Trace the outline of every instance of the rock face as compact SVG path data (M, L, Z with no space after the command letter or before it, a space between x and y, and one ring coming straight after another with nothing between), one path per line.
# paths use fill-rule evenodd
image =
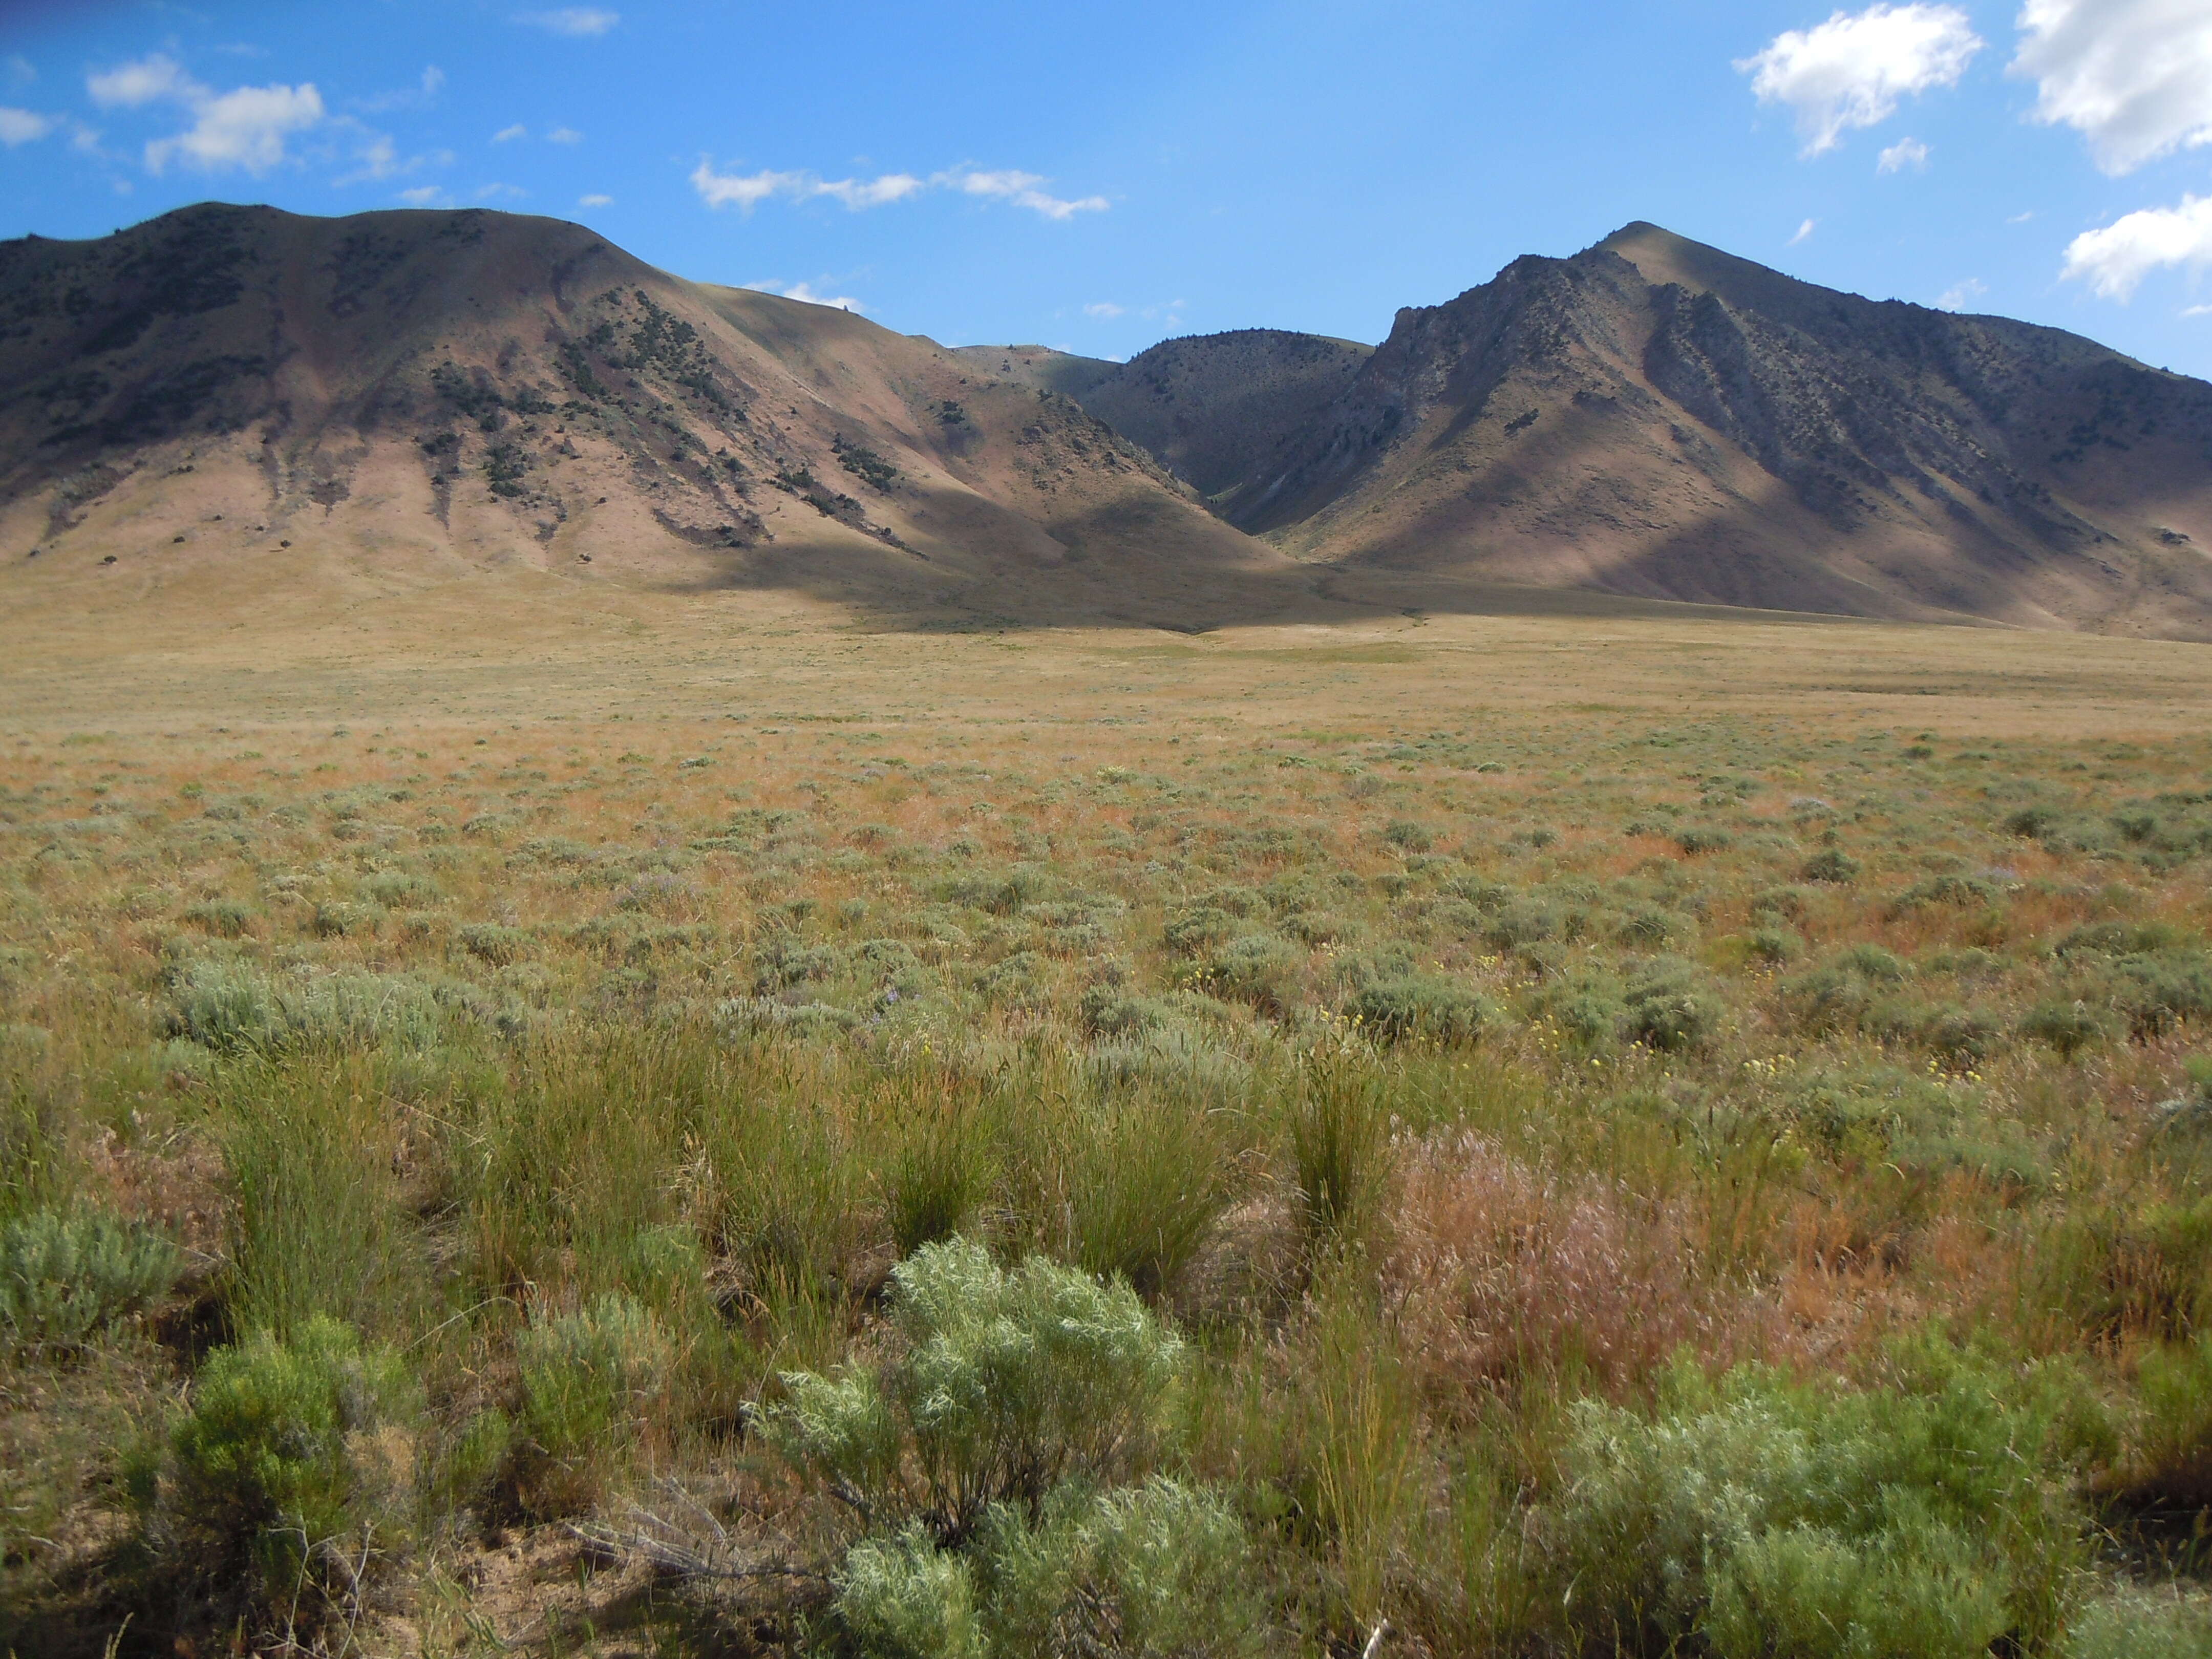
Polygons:
M205 204L88 243L27 239L0 246L0 565L44 572L108 561L143 574L297 542L386 576L433 576L460 565L501 564L689 586L774 584L904 606L1044 620L1066 616L1175 622L1245 610L1293 564L1210 514L1146 453L1060 395L835 309L674 278L574 224L482 211L378 213L335 220Z
M2062 331L1820 289L1640 223L1569 259L1527 258L1443 306L1401 311L1389 338L1291 429L1261 434L1231 388L1192 375L1172 428L1113 400L1111 378L1083 395L1087 406L1199 484L1224 518L1305 559L1669 599L1900 617L1974 617L2036 626L2116 628L2206 637L2212 592L2212 385L2158 371ZM1176 447L1183 431L1211 434L1201 474ZM1249 336L1216 336L1227 356ZM1174 343L1188 358L1206 343Z

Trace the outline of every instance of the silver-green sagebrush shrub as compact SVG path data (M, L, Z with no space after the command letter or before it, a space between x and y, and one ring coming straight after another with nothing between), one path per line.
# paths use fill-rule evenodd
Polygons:
M993 1505L969 1553L945 1553L918 1522L893 1534L870 1537L851 1549L837 1577L837 1617L863 1651L883 1659L998 1659L999 1656L1073 1654L1225 1659L1263 1651L1267 1627L1251 1585L1250 1551L1238 1516L1218 1494L1156 1476L1141 1486L1101 1492L1073 1481L1054 1489L1033 1520L1019 1506Z
M165 1564L243 1599L256 1617L297 1631L355 1606L366 1583L408 1545L413 1507L413 1429L419 1406L415 1380L396 1351L364 1347L354 1328L326 1317L307 1322L288 1343L263 1334L211 1354L194 1382L188 1409L169 1433L166 1461L139 1493L147 1503L149 1540Z
M171 970L172 1032L222 1053L264 1052L319 1042L429 1047L436 1043L446 1024L434 992L405 975L349 971L314 978L289 979L269 975L246 961L209 957L188 959Z
M891 1357L877 1369L785 1375L786 1400L757 1418L767 1442L872 1528L893 1529L917 1521L940 1546L957 1547L971 1538L994 1503L1012 1503L1033 1514L1055 1485L1072 1477L1104 1484L1140 1466L1164 1433L1169 1393L1182 1363L1183 1345L1121 1280L1106 1284L1038 1256L1003 1269L981 1245L959 1237L920 1249L893 1270Z
M174 1285L180 1266L179 1254L172 1241L101 1210L38 1209L0 1224L0 1340L20 1349L67 1350L81 1346L117 1322L158 1301Z
M1798 1386L1759 1367L1741 1368L1714 1384L1685 1367L1670 1375L1650 1412L1588 1401L1578 1406L1564 1460L1570 1484L1547 1519L1554 1569L1567 1585L1566 1613L1583 1641L1624 1653L1675 1652L1698 1639L1722 1659L1760 1659L1763 1655L1980 1656L2002 1638L2028 1652L2059 1634L2081 1554L2081 1518L2066 1498L2054 1463L2063 1432L2051 1401L2010 1401L2000 1379L1963 1361L1922 1355L1922 1374L1897 1387L1842 1395Z

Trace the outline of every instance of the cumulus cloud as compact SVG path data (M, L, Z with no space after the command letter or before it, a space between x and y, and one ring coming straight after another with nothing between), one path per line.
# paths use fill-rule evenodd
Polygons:
M572 38L592 38L606 34L620 23L620 13L599 8L571 7L543 11L517 14L513 21Z
M2176 149L2212 143L2212 9L2197 0L2027 0L2019 20L2023 37L2010 72L2038 82L2038 120L2071 126L2085 136L2097 165L2108 174L2121 175Z
M763 281L743 285L750 290L771 294L807 303L823 306L859 313L866 309L858 301L849 296L835 296L819 293L805 282L787 285L776 281Z
M1825 22L1809 29L1785 31L1759 53L1734 64L1738 71L1753 76L1753 90L1760 102L1790 106L1808 156L1835 148L1846 130L1874 126L1893 114L1901 99L1956 83L1983 45L1966 13L1953 4L1875 4L1856 15L1837 11Z
M1097 320L1111 320L1125 314L1126 308L1117 304L1103 301L1083 306L1084 314Z
M20 108L0 106L0 143L10 149L43 138L58 125L57 118Z
M277 84L244 88L195 103L196 124L185 132L148 144L145 154L149 170L159 175L177 157L209 172L234 167L258 176L285 161L285 137L319 124L325 113L320 94L311 82L295 87Z
M2136 210L2106 227L2078 235L2067 248L2062 275L2066 279L2086 280L2099 295L2126 303L2146 276L2157 269L2184 265L2200 268L2212 263L2212 198L2186 195L2177 207Z
M1883 149L1878 159L1877 169L1880 173L1887 174L1910 170L1925 172L1931 152L1930 147L1915 138L1908 137Z
M582 208L597 208L612 205L615 199L610 195L600 193L592 193L580 197L578 205Z
M502 129L492 135L491 142L498 144L527 137L527 126L517 122Z
M579 131L566 126L558 126L547 134L547 141L559 144L570 145L580 143L584 136Z
M158 53L88 77L87 88L94 101L104 108L138 107L167 98L191 98L208 95L208 89L193 82L173 58Z
M1063 222L1079 212L1104 210L1109 204L1103 196L1070 200L1051 196L1037 187L1049 181L1039 175L1015 171L988 172L963 168L938 173L926 179L907 173L888 173L872 179L852 179L827 180L811 172L765 169L751 173L717 173L711 160L703 156L690 179L708 208L735 207L746 213L764 201L779 197L796 202L828 198L856 211L899 202L930 191L950 190L968 195L1002 200Z
M148 143L143 154L148 170L160 175L177 159L209 172L236 167L258 176L286 160L285 139L319 124L326 113L319 93L313 83L239 88L222 94L189 76L173 58L158 53L88 77L87 88L95 103L106 108L136 108L162 101L183 104L194 117L194 124L184 132Z
M1969 277L1952 286L1936 301L1936 308L1954 312L1963 311L1988 292L1987 286L1978 278Z
M441 187L434 185L425 185L401 191L398 194L398 199L412 206L427 207L438 204L444 194Z
M1797 246L1810 238L1817 226L1817 219L1808 217L1802 221L1796 232L1790 240L1789 246Z

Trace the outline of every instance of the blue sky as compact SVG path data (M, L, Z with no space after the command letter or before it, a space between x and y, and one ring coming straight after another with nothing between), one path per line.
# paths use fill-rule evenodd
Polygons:
M1398 307L1443 301L1524 252L1566 254L1639 217L1813 280L1869 295L2014 315L2081 331L2162 366L2212 374L2212 0L1972 0L1832 8L1815 0L1224 1L1220 3L835 5L378 0L316 4L0 3L0 234L94 235L196 199L260 201L321 215L415 204L481 204L576 219L678 274L849 302L886 325L957 343L1031 340L1121 357L1166 335L1264 324L1380 340Z

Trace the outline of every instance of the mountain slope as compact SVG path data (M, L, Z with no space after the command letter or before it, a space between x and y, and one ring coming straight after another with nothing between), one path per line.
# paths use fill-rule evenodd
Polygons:
M1343 565L1686 600L1897 617L1974 617L2039 627L2097 627L2208 637L2212 623L2212 386L2149 368L2075 336L1999 319L1967 317L1823 290L1640 223L1567 260L1528 258L1443 306L1407 310L1341 390L1293 430L1218 458L1217 511L1301 557ZM1234 388L1186 399L1181 416L1194 431L1238 429ZM1179 466L1156 425L1131 420L1100 396L1112 379L1085 394L1086 406Z
M155 585L201 561L249 558L295 541L362 580L391 584L504 563L579 580L620 578L684 588L771 584L911 609L1042 618L1076 616L1172 621L1267 600L1289 562L1208 514L1146 454L1057 393L988 375L946 350L834 309L674 278L574 224L480 211L376 213L337 221L207 204L90 243L25 240L0 246L0 546L17 582L96 572Z
M1357 343L1278 330L1247 330L1164 341L1081 389L1068 389L1085 408L1139 445L1208 498L1237 490L1273 464L1350 385L1372 349Z

